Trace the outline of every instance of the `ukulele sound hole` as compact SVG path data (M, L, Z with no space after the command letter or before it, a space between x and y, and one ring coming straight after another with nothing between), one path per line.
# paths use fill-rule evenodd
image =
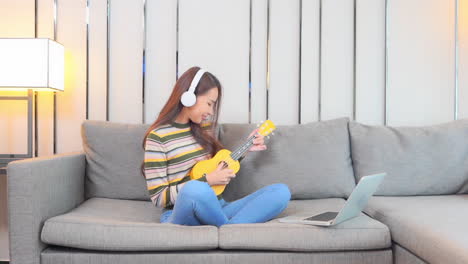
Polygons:
M223 164L223 167L221 168L225 168L229 165L224 161L222 161L218 164Z

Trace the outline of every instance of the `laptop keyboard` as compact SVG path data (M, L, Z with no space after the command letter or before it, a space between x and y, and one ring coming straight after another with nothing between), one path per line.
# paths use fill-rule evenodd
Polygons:
M337 216L338 212L327 212L307 218L303 219L305 220L312 221L330 221L334 219Z

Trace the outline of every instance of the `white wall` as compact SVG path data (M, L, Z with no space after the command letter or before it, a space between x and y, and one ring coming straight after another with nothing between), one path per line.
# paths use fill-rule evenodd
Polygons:
M466 73L467 53L466 0L459 0L459 57L458 80L456 73L456 0L388 0L388 6L384 0L196 0L181 0L177 1L149 0L126 1L118 0L57 1L57 18L54 22L54 0L38 0L36 25L34 20L35 6L33 0L3 0L0 7L0 37L34 37L34 30L37 25L37 36L55 38L66 47L65 91L56 93L56 108L53 107L54 93L42 93L38 95L38 156L54 154L54 143L57 153L81 150L80 124L86 119L131 123L150 123L154 121L170 93L178 75L193 65L204 67L219 77L224 87L225 98L220 118L220 122L255 123L270 117L276 124L296 124L347 116L360 122L378 125L428 125L468 117L468 97ZM0 101L1 153L19 153L26 149L26 113L21 104L8 101ZM143 59L147 70L143 73Z

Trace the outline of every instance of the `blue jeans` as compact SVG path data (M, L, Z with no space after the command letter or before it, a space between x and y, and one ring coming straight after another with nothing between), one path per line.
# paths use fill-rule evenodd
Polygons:
M173 210L169 210L163 213L160 219L161 223L171 223L185 225L214 225L219 227L224 224L247 223L262 223L272 219L283 211L287 206L291 196L289 189L285 184L279 183L266 186L258 190L253 193L235 201L228 202L223 199L218 200L212 188L205 182L195 180L191 180L185 184L183 188L179 191Z

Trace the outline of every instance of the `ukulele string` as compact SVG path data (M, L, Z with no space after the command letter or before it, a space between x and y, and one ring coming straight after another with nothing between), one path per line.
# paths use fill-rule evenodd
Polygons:
M235 150L231 156L234 160L236 160L240 158L241 154L242 153L244 149L248 149L253 143L253 140L256 138L254 134L253 136L249 138L245 144L239 147Z
M250 137L245 144L237 148L231 155L231 157L233 160L237 160L239 158L242 151L242 149L250 147L252 145L253 141L256 137L255 135L254 135ZM223 164L222 169L223 167L223 169L230 166L229 162L224 160L223 161L222 160Z

